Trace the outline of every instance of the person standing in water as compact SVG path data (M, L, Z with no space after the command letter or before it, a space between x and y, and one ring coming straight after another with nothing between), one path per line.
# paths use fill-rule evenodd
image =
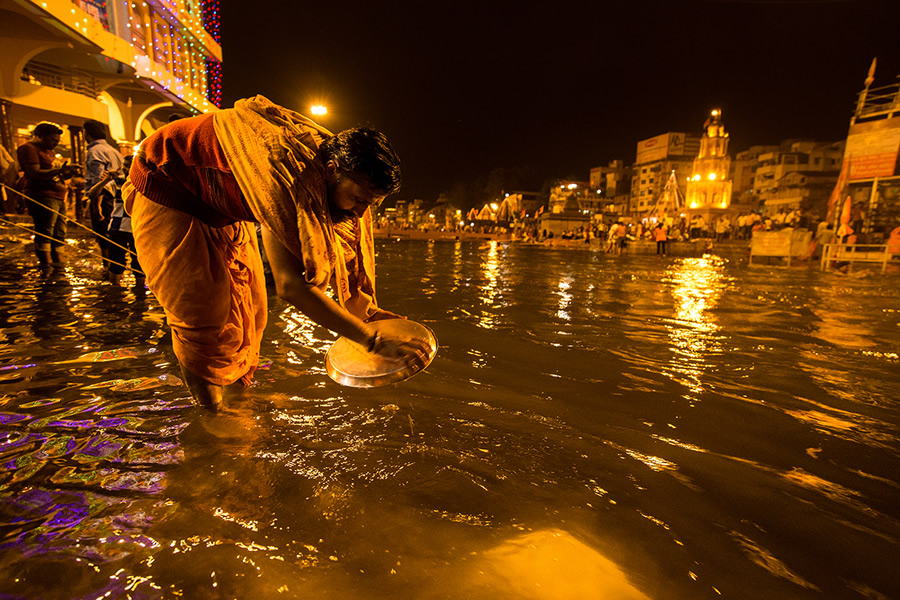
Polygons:
M65 210L66 182L81 171L78 166L66 164L56 168L56 155L54 151L60 142L63 129L58 125L48 122L41 122L35 126L32 133L34 139L17 147L17 156L20 167L24 172L25 186L24 193L29 199L28 208L33 220L35 231L35 251L41 271L46 274L53 267L61 267L64 259L61 247L65 244L66 228Z
M379 307L376 301L371 210L400 187L399 159L383 133L360 127L334 134L302 115L257 96L236 102L234 108L180 120L163 126L140 144L123 191L126 209L131 215L136 247L149 286L165 310L173 335L173 347L192 395L202 405L214 409L223 403L223 387L236 382L249 383L256 368L267 311L265 278L254 224L262 224L262 238L279 296L302 311L315 322L379 355L416 367L424 364L429 348L427 340L398 338L376 333L371 322L400 316ZM330 283L334 299L325 294Z

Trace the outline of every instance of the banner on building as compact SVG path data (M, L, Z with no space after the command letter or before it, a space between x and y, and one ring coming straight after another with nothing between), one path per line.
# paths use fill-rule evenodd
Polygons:
M657 161L662 160L671 155L683 155L685 152L685 141L686 135L683 133L671 133L663 134L638 142L637 146L636 159L635 164L644 164Z
M897 174L897 161L900 148L900 117L856 124L850 126L844 157L844 163L850 163L848 180L870 179L876 177L889 177Z

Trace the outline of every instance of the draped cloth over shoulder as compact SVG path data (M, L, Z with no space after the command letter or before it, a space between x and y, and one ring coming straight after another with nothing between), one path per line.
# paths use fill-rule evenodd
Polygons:
M374 277L374 250L371 215L368 210L360 221L357 240L343 240L359 248L355 272L348 272L345 254L333 224L327 202L324 161L317 159L320 143L332 134L306 117L273 103L261 95L236 102L234 109L217 112L214 117L216 136L227 158L233 174L253 215L295 256L302 261L307 282L324 290L331 281L339 303L362 320L376 312Z
M328 207L325 172L318 146L330 133L304 117L257 96L210 116L210 121L185 119L182 127L162 128L145 141L144 154L136 159L122 192L148 285L163 307L173 334L173 349L183 367L213 384L226 385L239 380L249 384L256 367L267 314L267 293L254 222L260 222L303 263L305 280L324 289L330 282L341 305L363 320L377 311L374 294L374 253L370 215L335 228Z

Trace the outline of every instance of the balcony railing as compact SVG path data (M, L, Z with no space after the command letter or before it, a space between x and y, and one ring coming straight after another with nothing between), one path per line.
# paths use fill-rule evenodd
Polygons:
M31 61L23 69L21 79L30 83L42 85L75 93L96 99L101 93L97 80L87 72L76 69L64 68L52 64L35 61Z
M858 119L861 118L868 118L886 114L896 113L900 112L900 83L895 83L887 86L860 91L854 116Z

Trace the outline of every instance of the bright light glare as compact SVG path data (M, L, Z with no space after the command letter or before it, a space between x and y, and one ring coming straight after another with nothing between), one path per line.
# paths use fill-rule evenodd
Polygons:
M323 105L313 105L310 110L313 115L321 116L327 114L327 108Z

